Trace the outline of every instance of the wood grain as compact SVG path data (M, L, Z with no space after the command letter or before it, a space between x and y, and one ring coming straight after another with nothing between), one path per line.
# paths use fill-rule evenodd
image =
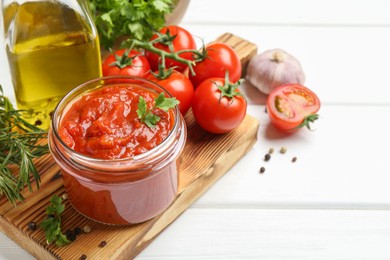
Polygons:
M49 154L39 159L36 164L41 177L40 190L34 188L34 192L22 192L26 200L15 207L4 198L0 199L0 227L3 232L31 254L39 259L79 259L82 254L88 255L88 259L132 259L144 248L163 230L182 213L230 168L253 146L257 139L258 121L254 118L248 115L237 129L227 134L221 135L214 135L206 132L198 126L190 109L185 118L188 132L186 144L180 158L180 174L179 189L177 197L168 209L158 216L146 222L137 225L127 226L111 226L98 223L88 219L80 214L65 200L66 209L62 215L63 220L62 227L63 231L77 227L90 226L92 231L88 233L81 233L76 240L69 245L62 247L47 244L44 232L40 229L33 231L28 228L28 223L35 220L39 225L46 217L45 209L54 193L61 196L65 193L59 168ZM101 241L107 241L106 247L98 247Z

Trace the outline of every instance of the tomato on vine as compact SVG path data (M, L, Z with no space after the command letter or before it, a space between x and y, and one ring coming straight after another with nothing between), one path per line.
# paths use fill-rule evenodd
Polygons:
M227 70L229 74L229 81L235 83L240 79L242 72L242 65L240 60L235 50L228 45L224 43L217 42L208 45L204 48L203 52L202 57L197 57L196 66L193 67L195 74L189 73L189 78L193 84L195 88L202 83L206 79L215 77L224 78Z
M204 81L196 88L192 106L194 116L199 125L205 130L212 133L220 134L229 132L238 127L245 117L247 106L246 100L240 92L238 87L241 83L241 80L235 83L231 83L227 72L225 78L211 78Z
M164 27L160 30L158 34L153 35L150 41L155 48L165 51L169 53L179 52L178 56L184 59L189 60L193 60L193 54L190 52L184 52L180 53L180 51L187 50L196 50L196 43L192 35L185 29L181 27L172 25ZM150 64L153 71L158 70L158 65L160 61L161 56L153 52L146 50L145 55L149 61ZM181 72L187 68L187 65L181 62L168 58L166 58L165 64L167 68L175 67L175 69Z
M319 118L317 113L320 108L320 101L316 94L306 87L299 84L285 84L272 90L267 99L267 111L271 121L277 128L284 132L293 132L304 126L311 130L310 124Z
M135 50L125 49L120 49L106 57L102 64L102 68L103 76L133 76L146 78L150 73L150 65L148 61L144 55L140 52Z

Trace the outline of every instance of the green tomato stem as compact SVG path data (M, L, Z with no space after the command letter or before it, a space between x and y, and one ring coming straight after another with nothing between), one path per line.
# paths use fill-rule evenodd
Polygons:
M157 54L165 59L165 57L186 64L189 68L191 74L195 76L195 73L193 69L193 66L195 66L196 61L188 60L183 58L178 55L185 52L189 52L201 55L199 51L193 50L185 50L177 52L173 52L171 53L157 48L152 44L156 41L150 42L148 42L140 41L136 39L130 39L128 40L133 48L134 47L135 47L144 49L152 52Z

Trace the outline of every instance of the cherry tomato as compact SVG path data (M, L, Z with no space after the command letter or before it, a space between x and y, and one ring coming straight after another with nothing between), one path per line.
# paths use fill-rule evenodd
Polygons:
M201 61L196 63L196 66L193 67L195 74L189 73L189 77L195 88L205 80L209 78L217 77L224 78L227 70L229 74L230 83L231 82L235 83L240 79L242 71L242 67L241 62L236 52L228 45L224 43L220 43L216 42L206 46L206 53L205 58Z
M267 111L271 121L277 128L285 132L293 132L304 126L310 128L309 124L319 118L317 112L320 108L320 101L316 94L306 87L299 84L286 84L274 89L269 95L267 99Z
M148 79L158 84L170 92L172 96L179 100L179 108L182 115L184 116L188 110L191 106L194 93L194 89L189 79L181 73L177 71L173 70L171 74L167 78L163 79L159 79L159 78L152 74L149 75Z
M150 73L150 65L146 57L139 52L134 50L129 51L125 49L121 49L112 54L111 54L104 60L102 64L102 68L103 76L133 76L146 78Z
M177 52L183 50L196 50L196 43L192 35L185 29L181 27L172 25L164 27L160 30L160 33L168 36L169 37L174 37L172 41L173 52ZM160 58L159 55L149 51L146 51L145 54L151 66L152 70L157 70ZM176 67L175 69L181 72L185 70L187 66L183 63L167 58L165 60L165 65L167 68ZM158 42L152 45L157 48L163 50L167 52L172 52L170 49L168 44ZM189 60L193 60L193 56L191 52L186 52L179 55L182 58ZM156 34L151 37L151 42L159 36Z
M236 128L243 120L246 114L247 103L244 97L242 96L237 88L239 83L233 84L222 78L210 78L202 83L196 88L192 106L194 116L198 124L205 130L212 133L220 134L229 132Z

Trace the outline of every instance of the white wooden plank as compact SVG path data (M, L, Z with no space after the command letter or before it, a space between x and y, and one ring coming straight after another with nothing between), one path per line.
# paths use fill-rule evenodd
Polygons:
M15 242L10 239L4 234L0 231L0 259L3 260L31 260L36 259L32 256L26 251L18 246Z
M255 116L260 122L258 140L253 149L243 158L203 196L193 205L197 207L233 207L240 204L243 208L253 206L265 208L367 208L390 209L390 168L388 148L390 147L390 138L387 138L390 131L390 125L386 119L390 113L390 106L323 106L319 112L320 118L314 125L315 131L311 132L305 128L292 135L283 134L270 125L268 117L262 106L249 106L248 113ZM269 161L265 162L263 158L271 146L276 150ZM287 148L286 154L280 154L279 149L283 146ZM259 170L262 165L267 169L263 174L259 174ZM291 158L297 156L297 161L292 163Z
M390 211L302 210L269 210L249 209L245 210L225 208L223 209L189 209L170 226L137 257L138 260L147 259L258 259L276 260L283 259L295 260L310 259L326 260L330 259L369 260L382 260L390 258Z
M215 24L246 25L250 24L265 25L289 25L300 26L321 25L329 25L333 26L340 25L358 26L356 25L371 26L373 25L390 26L390 17L388 14L390 10L390 2L385 0L363 1L345 0L341 1L335 0L321 1L299 0L275 0L271 1L263 0L244 0L236 1L214 0L212 4L207 0L195 0L190 2L189 10L184 17L183 22L194 24L201 24L206 25Z

